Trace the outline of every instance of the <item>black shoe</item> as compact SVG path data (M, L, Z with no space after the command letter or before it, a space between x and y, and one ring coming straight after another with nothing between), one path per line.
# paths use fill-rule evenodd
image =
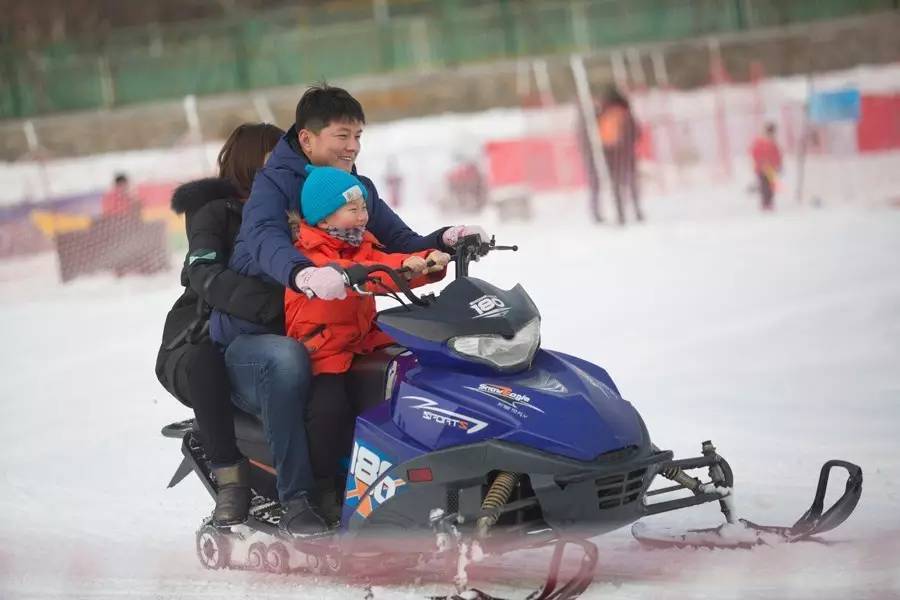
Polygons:
M249 464L245 459L239 462L225 467L215 468L212 471L218 486L218 492L212 520L213 525L220 526L227 526L240 524L246 521L251 501L251 491L249 481Z
M324 519L310 502L306 495L302 495L283 504L283 512L278 526L280 531L298 537L312 537L325 535L331 532Z
M337 527L340 523L342 507L333 477L316 481L316 502L319 512L330 527Z

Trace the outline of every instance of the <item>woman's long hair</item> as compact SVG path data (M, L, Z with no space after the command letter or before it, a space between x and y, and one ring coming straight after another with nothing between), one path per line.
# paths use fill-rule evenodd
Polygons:
M249 196L254 176L263 165L268 155L274 148L280 138L284 135L284 131L274 125L266 123L245 123L237 127L230 135L223 146L218 156L217 162L219 169L219 176L230 181L237 189L242 200L246 200Z

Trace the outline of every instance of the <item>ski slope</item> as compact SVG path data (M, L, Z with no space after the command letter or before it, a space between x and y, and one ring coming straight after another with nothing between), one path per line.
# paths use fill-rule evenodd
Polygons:
M481 220L504 243L520 243L520 253L500 253L471 267L473 274L508 287L521 281L542 312L543 343L603 365L642 414L656 444L681 456L696 455L701 440L712 439L735 470L739 514L763 523L790 524L809 506L822 461L842 457L864 467L864 494L855 514L827 538L841 542L832 546L803 544L741 551L641 550L624 529L595 540L601 552L595 582L583 598L900 598L900 212L883 204L828 205L817 209L782 205L773 215L757 213L754 199L735 186L647 201L648 223L623 229L589 224L582 196L541 198L532 224L498 224L490 214ZM180 458L178 442L159 436L160 426L189 415L154 379L153 366L165 313L179 293L176 272L148 278L94 277L59 286L53 256L0 263L0 330L4 333L0 378L2 456L0 460L0 598L310 598L363 600L364 589L332 580L229 571L203 571L194 555L194 532L212 504L194 477L168 491L165 486ZM549 551L522 552L496 563L486 583L474 577L472 584L507 598L523 598L538 581ZM410 599L451 592L452 587L407 583L372 588L374 599ZM713 505L653 517L660 525L715 525L721 518ZM429 211L410 206L402 214L417 229L430 230L443 223Z

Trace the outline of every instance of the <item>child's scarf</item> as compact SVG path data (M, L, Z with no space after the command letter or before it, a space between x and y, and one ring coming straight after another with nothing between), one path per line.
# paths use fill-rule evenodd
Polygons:
M365 227L357 227L345 229L337 228L328 226L325 230L330 236L343 241L355 247L359 247L362 243Z

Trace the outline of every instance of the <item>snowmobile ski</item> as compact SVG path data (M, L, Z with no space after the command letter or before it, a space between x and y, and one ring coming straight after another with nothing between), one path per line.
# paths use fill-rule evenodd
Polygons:
M678 548L751 548L755 546L808 541L826 544L830 543L816 536L835 528L844 522L854 510L861 496L863 476L860 466L844 461L832 460L825 463L821 469L816 493L811 507L790 527L761 525L745 519L740 519L710 528L679 530L672 528L655 528L639 521L632 525L632 534L643 546L655 548L673 547ZM830 471L835 467L844 468L848 473L844 494L827 510L823 510Z

